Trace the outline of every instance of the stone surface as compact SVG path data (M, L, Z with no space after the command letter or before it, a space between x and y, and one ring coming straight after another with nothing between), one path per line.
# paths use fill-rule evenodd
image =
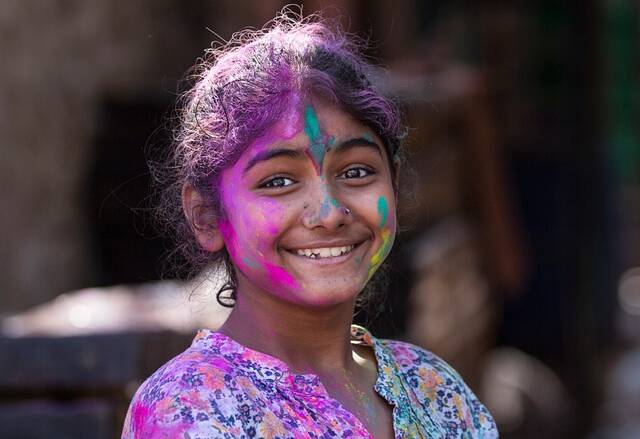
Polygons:
M111 439L117 437L119 428L114 421L116 416L112 405L106 401L94 400L78 400L71 402L60 402L44 400L36 400L23 402L0 404L0 437L4 438L27 439L83 439L87 438L98 439Z
M183 335L166 333L130 334L117 334L53 338L49 337L0 338L0 392L13 395L46 395L52 392L71 391L75 394L87 394L91 392L103 392L126 393L131 387L135 387L166 361L181 352L189 346L192 335Z
M0 2L0 52L4 58L0 73L0 196L5 207L0 219L1 240L0 253L0 312L21 310L46 301L65 291L95 284L96 261L92 252L86 214L81 197L88 166L94 158L92 143L101 102L105 96L126 98L146 90L173 97L175 84L207 45L210 35L205 28L206 17L198 8L204 3L195 0L187 7L177 0L144 0L117 4L108 0L76 1L57 1L10 0Z

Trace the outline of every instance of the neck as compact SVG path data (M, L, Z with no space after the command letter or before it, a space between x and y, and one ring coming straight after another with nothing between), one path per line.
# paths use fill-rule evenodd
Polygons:
M262 294L246 291L240 291L234 308L229 317L219 331L227 335L248 348L271 355L287 363L293 373L322 373L323 371L350 370L356 366L350 341L350 331L355 301L322 308L309 308L283 301L268 294Z

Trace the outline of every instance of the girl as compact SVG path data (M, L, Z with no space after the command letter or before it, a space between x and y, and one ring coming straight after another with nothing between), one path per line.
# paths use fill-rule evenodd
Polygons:
M396 107L370 81L370 67L344 33L317 19L284 18L284 14L262 31L237 35L234 42L212 54L211 62L203 64L196 86L188 93L175 148L165 169L174 175L164 197L182 211L187 235L182 248L197 263L217 262L227 267L230 281L225 288L235 305L227 321L219 330L199 330L190 348L164 365L141 385L130 403L122 438L457 438L495 438L498 432L490 415L453 369L433 354L404 342L377 339L365 329L351 324L357 297L388 255L396 233L396 207L402 129Z

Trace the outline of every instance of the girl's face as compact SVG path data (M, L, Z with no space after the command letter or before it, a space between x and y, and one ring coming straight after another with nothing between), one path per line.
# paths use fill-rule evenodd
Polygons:
M238 295L253 293L273 295L281 300L304 306L328 306L354 299L389 253L395 236L395 200L391 173L383 144L374 132L356 121L339 108L323 101L294 99L290 108L276 125L249 145L235 164L222 172L220 185L222 205L226 215L219 226L225 245L236 268Z

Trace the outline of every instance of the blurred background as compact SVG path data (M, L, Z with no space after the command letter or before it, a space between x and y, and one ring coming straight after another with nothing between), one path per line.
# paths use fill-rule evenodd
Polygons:
M456 368L494 414L503 438L640 438L640 96L640 2L629 0L585 0L580 2L435 0L303 1L305 14L327 6L327 16L341 15L348 29L370 39L369 56L389 69L378 76L381 84L400 97L410 128L407 149L415 175L415 190L401 202L401 225L405 228L390 258L391 285L383 304L356 316L379 336L406 340L433 350ZM3 205L0 230L0 438L117 438L132 393L155 368L186 348L198 327L219 327L229 311L215 303L215 284L204 277L188 282L164 278L163 265L170 247L149 225L149 175L144 152L168 143L167 119L185 74L208 45L248 26L262 27L286 2L270 0L136 0L116 2L108 0L6 0L0 3L0 191Z

